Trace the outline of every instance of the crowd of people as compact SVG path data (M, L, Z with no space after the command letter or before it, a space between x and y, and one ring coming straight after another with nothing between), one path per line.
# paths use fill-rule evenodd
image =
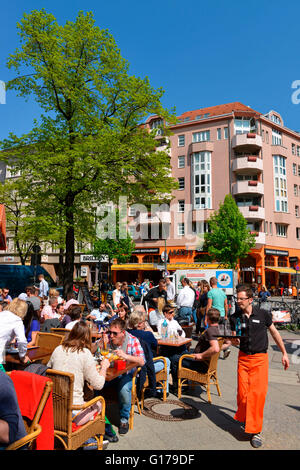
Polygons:
M39 286L29 286L17 297L12 299L9 295L9 287L2 289L0 305L0 383L5 372L5 353L8 347L16 347L22 363L30 364L26 349L35 344L38 331L49 331L53 328L64 328L69 330L62 343L53 351L47 367L56 369L74 374L73 405L84 404L84 383L88 381L96 396L107 387L106 376L110 363L104 356L100 364L93 357L100 345L107 347L119 358L133 364L134 368L108 383L117 390L120 416L119 435L124 435L128 432L131 401L132 378L136 367L141 367L139 393L147 374L149 381L148 396L161 397L163 392L156 389L156 374L167 364L167 392L178 393L178 365L180 357L188 352L186 344L176 347L161 345L159 351L157 337L185 337L185 326L194 324L197 343L189 358L183 361L183 366L203 373L208 369L208 359L220 351L218 340L222 325L228 325L232 335L237 334L237 324L241 325L243 334L235 339L224 337L222 348L224 360L229 356L231 344L239 345L237 408L235 419L243 424L246 433L250 434L252 447L258 447L262 444L261 435L263 410L267 389L268 346L267 331L271 333L283 356L282 360L285 370L289 364L284 345L279 334L273 324L270 312L253 306L253 289L246 286L238 286L237 291L237 310L230 316L227 297L222 289L218 288L215 276L200 282L195 286L186 277L181 279L182 287L177 294L171 278L161 279L155 287L147 281L139 286L143 291L141 304L134 304L128 294L128 282L116 283L111 302L94 297L94 308L87 313L82 310L73 291L64 300L56 289L50 289L42 274L39 279ZM118 442L118 437L107 419L104 438L107 442ZM83 415L74 411L74 422L79 426L91 417L86 409ZM92 325L103 335L92 343ZM0 432L0 443L8 444L10 440L2 440ZM154 360L158 355L164 359ZM169 375L172 381L169 385Z

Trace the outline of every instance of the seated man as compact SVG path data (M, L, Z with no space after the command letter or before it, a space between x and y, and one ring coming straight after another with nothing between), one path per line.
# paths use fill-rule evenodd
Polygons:
M117 318L110 323L108 334L109 336L109 347L114 350L117 355L122 359L142 367L145 363L145 358L144 353L138 338L125 331L126 323L123 319ZM123 435L127 433L129 428L129 422L128 424L131 406L131 400L132 380L134 369L118 377L111 381L108 385L116 387L118 392L120 418L119 435Z
M106 321L114 315L114 312L110 304L106 304L102 301L99 308L95 307L91 312L86 318L87 320L91 319L92 320L99 326L103 326Z
M182 366L202 373L206 373L208 369L208 365L206 361L208 359L214 354L219 352L219 344L217 339L220 334L218 325L220 317L220 312L216 309L212 308L208 310L207 315L208 328L200 336L199 340L191 357L183 359ZM174 392L177 392L178 386L178 364L182 353L173 356L171 363L171 371L173 382Z
M0 370L0 449L3 449L12 443L26 436L26 433L22 417L20 411L14 386L10 377L4 372Z

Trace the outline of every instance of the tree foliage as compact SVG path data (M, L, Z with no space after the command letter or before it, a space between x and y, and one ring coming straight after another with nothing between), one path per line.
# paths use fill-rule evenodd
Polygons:
M233 269L235 268L239 259L246 257L251 250L255 245L255 238L247 227L247 221L239 210L234 199L231 195L226 195L223 203L219 205L219 210L213 213L210 217L208 221L210 232L205 234L205 246L212 259L218 262L226 264Z
M156 90L152 88L147 77L142 79L129 74L129 63L122 57L111 33L96 26L92 14L80 12L74 22L69 21L64 25L59 25L52 14L35 10L28 14L24 14L18 28L22 47L10 55L7 66L16 71L17 77L7 84L7 89L15 89L18 95L27 99L32 95L41 108L42 114L29 133L20 137L12 134L2 143L3 159L13 159L34 198L37 215L43 213L55 224L59 224L60 233L64 233L65 259L64 270L64 286L66 292L72 288L74 265L74 238L93 236L95 225L95 205L108 201L117 202L119 195L127 196L129 203L135 202L150 203L153 199L167 201L176 184L170 174L170 158L166 151L156 151L154 135L143 128L141 124L149 114L158 115L171 123L175 115L163 108L160 101L164 93L161 88Z

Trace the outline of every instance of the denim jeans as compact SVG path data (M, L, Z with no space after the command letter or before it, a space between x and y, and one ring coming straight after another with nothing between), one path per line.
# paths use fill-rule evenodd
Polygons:
M132 379L132 373L127 373L129 374L124 374L109 382L109 386L115 386L117 390L118 394L119 407L120 419L121 422L126 422L129 420L131 404Z
M164 361L162 360L157 360L159 361L154 361L154 367L155 373L159 372L159 371L163 370L164 366ZM169 358L166 357L167 367L167 387L166 392L169 393L169 380L170 366L170 362Z
M188 322L190 322L190 319L192 315L192 307L180 307L179 310L178 315L174 318L178 321L179 320L184 320Z
M195 324L197 324L197 309L193 308L192 311L192 316Z

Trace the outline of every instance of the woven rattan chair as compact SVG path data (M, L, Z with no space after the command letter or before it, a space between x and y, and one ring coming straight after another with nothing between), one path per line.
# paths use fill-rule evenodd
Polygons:
M167 369L167 363L165 357L161 356L160 356L153 358L153 363L161 359L164 363L164 368L160 371L156 373L156 382L157 384L156 388L162 390L163 392L163 401L166 401L167 397L167 382L168 378ZM146 379L142 389L141 402L141 408L144 409L144 397L145 391L149 386L148 376Z
M132 384L131 401L131 406L129 420L129 430L133 430L134 414L134 409L136 403L138 410L138 411L141 416L141 410L139 401L137 395L136 383L137 377L141 369L139 366L134 372L132 380Z
M183 383L187 382L188 380L194 382L204 385L207 391L208 402L211 403L210 385L216 385L219 396L221 396L221 393L218 381L217 372L217 368L218 360L222 345L223 345L224 339L218 338L219 348L219 352L212 355L208 361L204 361L208 364L208 370L206 373L202 373L186 368L182 366L182 362L184 358L191 358L192 356L188 354L183 354L180 358L178 366L178 398L181 398L181 392Z
M73 405L73 396L74 374L51 369L47 369L46 375L53 381L53 402L54 424L54 435L63 445L65 450L75 450L81 447L87 439L92 437L96 438L98 450L102 450L103 446L103 438L105 431L105 402L102 396L96 397L82 405ZM97 402L101 400L102 408L101 414L97 415L94 419L72 431L72 410L82 410Z
M29 433L24 437L7 446L5 450L17 450L21 448L26 445L28 446L28 449L31 449L34 442L42 430L42 428L39 424L35 424L33 427L31 432Z
M62 335L59 335L51 333L38 332L36 336L36 346L38 346L44 348L49 349L49 355L45 356L41 361L43 364L47 364L50 358L52 353L56 347L60 345L64 339Z
M65 328L51 328L50 332L53 334L60 335L61 335L64 339L66 335L69 334L70 330L69 330Z

